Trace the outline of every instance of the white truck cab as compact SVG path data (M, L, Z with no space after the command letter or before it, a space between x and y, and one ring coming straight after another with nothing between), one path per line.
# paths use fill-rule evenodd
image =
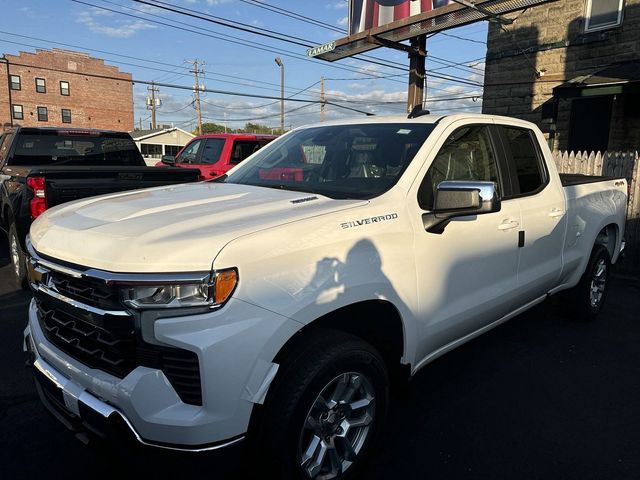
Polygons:
M379 440L393 379L409 376L440 355L565 289L576 313L586 319L598 314L606 298L609 270L623 248L627 186L624 179L559 175L542 133L531 123L503 117L464 114L447 116L377 117L301 127L270 143L220 179L196 184L147 189L80 200L49 210L31 226L28 264L33 292L25 343L32 357L43 401L73 428L101 431L115 423L141 443L169 449L205 451L248 440L248 446L266 462L258 464L283 478L342 478L355 474Z

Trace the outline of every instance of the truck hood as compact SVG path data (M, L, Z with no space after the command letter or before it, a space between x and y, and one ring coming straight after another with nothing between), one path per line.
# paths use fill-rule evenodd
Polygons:
M33 247L41 254L78 265L123 273L152 273L208 271L215 257L225 245L238 237L299 220L351 208L368 203L364 200L335 200L319 195L243 185L208 182L140 190L85 199L65 204L47 211L33 223L30 234Z

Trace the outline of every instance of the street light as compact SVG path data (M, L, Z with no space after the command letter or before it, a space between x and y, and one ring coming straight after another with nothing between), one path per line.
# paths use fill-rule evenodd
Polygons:
M281 73L281 112L280 116L281 124L281 134L284 134L284 63L280 57L275 57L275 63L280 67Z

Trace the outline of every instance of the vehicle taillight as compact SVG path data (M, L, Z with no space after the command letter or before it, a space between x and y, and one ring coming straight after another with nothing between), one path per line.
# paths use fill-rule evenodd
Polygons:
M46 186L45 177L36 176L34 177L27 177L27 186L33 191L33 197L30 202L30 212L32 221L39 216L47 209Z

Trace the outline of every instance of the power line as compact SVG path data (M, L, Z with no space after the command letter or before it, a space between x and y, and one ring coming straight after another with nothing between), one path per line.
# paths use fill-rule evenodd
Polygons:
M185 7L180 7L170 3L159 0L155 0L152 2L144 0L133 0L134 2L150 6L175 13L206 21L219 25L245 32L250 33L285 42L290 43L309 48L313 46L313 42L298 37L280 33L272 30L250 25L240 22L230 20L210 14Z
M442 31L441 32L437 32L441 35L448 37L455 38L461 40L475 43L480 44L487 45L487 43L488 42L479 40L468 38L453 34Z
M226 121L233 122L248 121L257 120L261 120L269 118L278 117L280 116L280 112L276 112L278 113L259 116L255 116L250 118L246 118L234 119L227 118ZM294 112L313 106L312 104L308 104L289 110L284 113L288 115ZM216 121L225 121L225 119L214 118L204 115L203 118Z
M221 25L235 29L302 46L309 47L314 46L317 42L297 37L284 34L271 30L258 27L252 27L245 24L209 14L185 7L179 7L173 4L159 0L154 0L154 3L144 0L134 0L135 2L155 7L164 10ZM379 58L366 55L362 55L368 62L389 68L393 68L408 71L406 66L397 66L393 64L394 62L389 63ZM446 78L432 73L429 75L435 78L447 79L451 82L479 86L480 84L453 77ZM79 0L71 0L80 3L86 3ZM288 40L281 37L287 37L296 40ZM355 59L361 60L356 55ZM277 38L275 35L281 35Z
M130 80L126 78L95 74L76 72L48 67L37 67L42 70L59 72L69 75L78 75L88 77L122 81L134 84L153 85L158 87L171 88L183 90L193 90L193 87L145 80L140 80L134 79ZM268 99L273 100L280 100L280 97L239 92L204 88L200 88L201 92L233 96ZM319 104L320 100L312 100L292 98L288 101L302 103ZM350 110L369 115L372 113L366 112L330 102L324 102L327 104L331 104L344 109ZM28 67L32 67L32 65L14 62L6 62L10 65Z
M328 29L340 33L347 33L346 30L324 22L303 15L274 5L271 5L263 1L249 0L240 0L241 2L286 16L310 24Z
M170 21L182 25L186 25L191 28L182 27L161 21L147 18L137 15L131 14L79 0L70 0L74 2L121 15L133 18L183 31L192 33L230 43L281 55L289 58L316 63L321 60L309 58L298 53L276 47L270 47L260 46L240 38L228 34L224 34L176 20L169 20ZM322 62L325 66L354 73L361 73L360 69L353 67L344 66ZM142 11L133 8L120 5L123 8L141 13L150 16L160 18L167 20L165 17ZM388 77L388 81L400 83L405 83L398 80ZM378 78L384 78L384 76L379 75Z
M136 60L163 66L173 67L173 70L167 70L131 63L112 60L108 60L114 63L162 72L166 74L174 74L180 76L186 76L190 75L188 71L189 67L153 60L97 49L93 49L71 44L25 35L0 30L0 34L4 34L27 39L45 42L55 45L60 45L85 51L102 53L108 55ZM218 76L235 80L236 82L229 82L222 80L215 80L225 83L232 83L236 84L237 80L243 80L252 83L275 86L279 84L237 76L220 73L210 73L209 76ZM16 42L8 40L2 40L8 43L35 48L47 48L39 46ZM186 73L174 73L179 69L184 69Z

